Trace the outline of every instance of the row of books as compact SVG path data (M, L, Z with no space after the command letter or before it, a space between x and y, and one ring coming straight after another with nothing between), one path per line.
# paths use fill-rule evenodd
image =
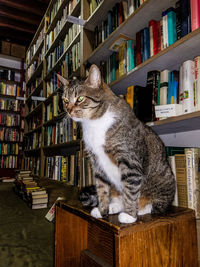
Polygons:
M25 150L30 150L37 149L41 147L41 143L42 139L41 141L42 136L41 131L36 131L38 132L35 132L29 135L25 136L24 137L24 144Z
M101 2L101 0L89 0L89 16L91 16Z
M45 106L45 113L43 118L44 122L46 122L53 119L53 118L58 116L59 114L63 112L62 100L60 96L57 94L52 97L52 103L49 104Z
M69 118L64 118L64 119L58 122L54 125L53 125L46 127L45 126L44 137L44 145L47 146L54 144L59 144L68 142L74 140L80 139L80 125Z
M28 131L34 130L35 129L41 125L42 125L42 114L43 113L39 112L37 113L33 116L27 121L28 129Z
M60 88L60 83L58 78L57 77L57 73L58 72L54 71L51 76L49 80L47 81L46 86L46 97L48 97L54 92L58 89Z
M104 21L99 25L95 27L94 36L94 48L98 47L98 45L104 41L118 26L124 22L127 18L135 9L135 7L137 8L140 6L138 5L134 5L133 1L122 1L120 2L115 4L111 11L109 9L107 19Z
M12 70L0 69L0 80L2 80L15 81L15 71Z
M21 88L16 84L13 85L2 82L0 82L0 94L4 95L15 96L20 96L21 90Z
M40 76L36 77L32 83L31 82L30 86L27 86L26 91L26 98L27 98L29 97L31 93L33 93L38 86L42 84L43 76L42 78L43 71ZM41 90L42 92L42 89Z
M18 114L4 114L0 113L0 127L1 125L4 126L20 126L20 115Z
M15 111L19 111L20 109L20 105L21 107L19 100L11 99L2 99L1 97L0 102L0 110L6 110Z
M65 60L63 63L66 62L66 69L68 76L65 77L69 77L69 75L79 67L80 67L80 42L78 42L72 46L70 50L66 53ZM64 43L60 42L58 47L55 48L54 52L50 53L50 54L47 59L47 70L49 71L54 67L56 63L63 54L65 50L64 49Z
M41 59L39 56L37 61L36 59L26 70L26 81L27 83L35 72L38 67L40 66L42 70L41 72L42 74L41 76L43 77L42 61L44 59L44 56L41 56ZM43 55L42 53L38 55Z
M76 154L67 156L67 157L62 156L48 157L45 158L45 165L44 176L58 181L65 181L67 184L77 186L80 184L80 167L81 169L80 160L80 152L79 150Z
M176 182L177 188L175 197L174 201L174 205L189 208L194 209L196 214L196 218L200 220L200 148L194 147L185 148L183 147L167 147L167 152L170 165L176 178Z
M179 104L179 108L175 115L179 115L196 111L200 110L200 58L199 56L192 60L188 60L183 63L180 68L180 71L172 71L166 70L160 71L156 70L147 72L147 80L146 87L136 86L131 86L127 88L126 100L134 110L137 117L144 122L153 121L157 118L163 117L169 117L168 113L163 111L161 116L155 113L155 109L160 110L156 107L160 105L160 109L163 108L168 109L165 105L174 104Z
M67 20L67 16L66 11L67 7L66 5L66 9L63 10L63 17L59 20L54 28L50 33L46 35L46 51L48 51L62 29L65 24ZM74 39L76 36L80 31L80 25L76 24L72 24L70 28L69 26L68 32L67 32L65 37L62 42L64 46L64 50L66 50L69 45ZM79 17L80 19L80 16Z
M47 31L48 29L48 28L51 24L55 17L63 1L61 0L59 0L55 2L55 3L52 7L52 9L50 9L45 18L46 25L45 26ZM71 0L69 1L68 1L64 9L63 10L63 15L61 19L62 20L66 21L67 15L70 15L75 7L79 1L80 0Z
M35 42L34 43L27 52L26 55L26 62L27 66L29 65L33 57L40 46L42 42L44 39L44 28L42 28Z
M0 156L0 167L3 168L17 168L18 166L18 157L16 156L10 155L6 155L8 156L2 155L4 156Z
M14 183L14 191L22 198L27 202L28 206L32 208L32 209L36 209L47 208L48 202L48 195L46 189L37 185L39 184L34 180L32 176L31 171L27 170L21 170L18 174Z
M30 170L31 170L32 174L36 175L40 175L40 165L41 161L40 157L36 156L30 156L32 157L25 156L23 160L23 164L25 169Z
M0 141L11 141L22 142L23 140L23 133L18 131L19 130L7 128L0 128Z
M19 146L18 143L0 143L0 155L18 155L19 150Z

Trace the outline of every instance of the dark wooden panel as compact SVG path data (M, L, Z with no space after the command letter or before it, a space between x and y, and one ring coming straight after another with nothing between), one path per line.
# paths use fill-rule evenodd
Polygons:
M68 267L66 266L80 267L80 255L81 251L87 248L87 227L88 223L83 219L72 214L58 207L56 209L56 225L55 248L55 263L56 267Z

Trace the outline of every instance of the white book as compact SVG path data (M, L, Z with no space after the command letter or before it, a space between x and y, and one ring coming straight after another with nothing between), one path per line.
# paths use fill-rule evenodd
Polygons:
M150 56L151 58L154 54L153 47L153 28L151 25L149 28L150 45Z
M168 82L169 74L169 70L163 70L162 72L161 70L160 77L160 105L166 105L167 103Z
M195 79L194 83L195 97L196 95L195 104L195 109L196 111L200 110L200 56L198 56L194 58L194 75L195 75L194 79Z
M162 18L163 24L162 22L163 28L163 49L167 48L169 46L168 41L168 27L167 16L167 12Z
M183 113L189 113L194 112L195 109L194 104L194 93L193 89L194 77L194 61L190 60L186 60L182 65L182 78L183 96Z

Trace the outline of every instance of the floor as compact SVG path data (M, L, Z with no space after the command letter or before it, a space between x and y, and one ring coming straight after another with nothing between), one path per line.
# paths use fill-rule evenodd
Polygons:
M13 187L12 183L0 183L0 267L54 267L54 223L50 222L45 219L45 216L49 209L31 210L26 203L13 192Z

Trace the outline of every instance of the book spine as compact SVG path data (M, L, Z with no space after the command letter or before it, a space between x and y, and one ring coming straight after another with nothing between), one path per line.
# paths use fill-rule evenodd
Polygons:
M200 1L198 0L190 0L191 17L191 30L193 31L200 27Z
M134 55L134 41L130 40L128 40L127 43L127 69L128 71L132 70L135 66Z
M193 182L193 206L196 214L196 218L199 219L200 219L200 149L198 148L191 148L192 152L193 160L192 165L193 163L193 170L194 175Z
M194 61L190 60L186 60L182 65L183 65L182 73L183 77L182 76L183 82L182 80L183 92L183 113L189 113L194 111L194 95L193 91L194 75Z
M195 109L196 111L200 110L200 56L198 56L194 58L194 80L195 78L194 85L195 101Z
M144 29L144 46L143 57L144 61L148 59L150 56L150 43L149 32L149 28L147 27L145 28Z
M192 208L194 208L193 203L193 183L192 179L193 181L192 164L192 152L190 148L186 148L185 150L186 164L187 180L187 192L188 204L188 208L194 209Z
M177 39L176 26L176 14L174 9L170 8L170 10L168 10L167 15L168 31L168 41L169 45L173 44Z
M168 82L169 70L163 70L162 72L161 70L160 77L160 105L166 105L167 103L168 87Z

